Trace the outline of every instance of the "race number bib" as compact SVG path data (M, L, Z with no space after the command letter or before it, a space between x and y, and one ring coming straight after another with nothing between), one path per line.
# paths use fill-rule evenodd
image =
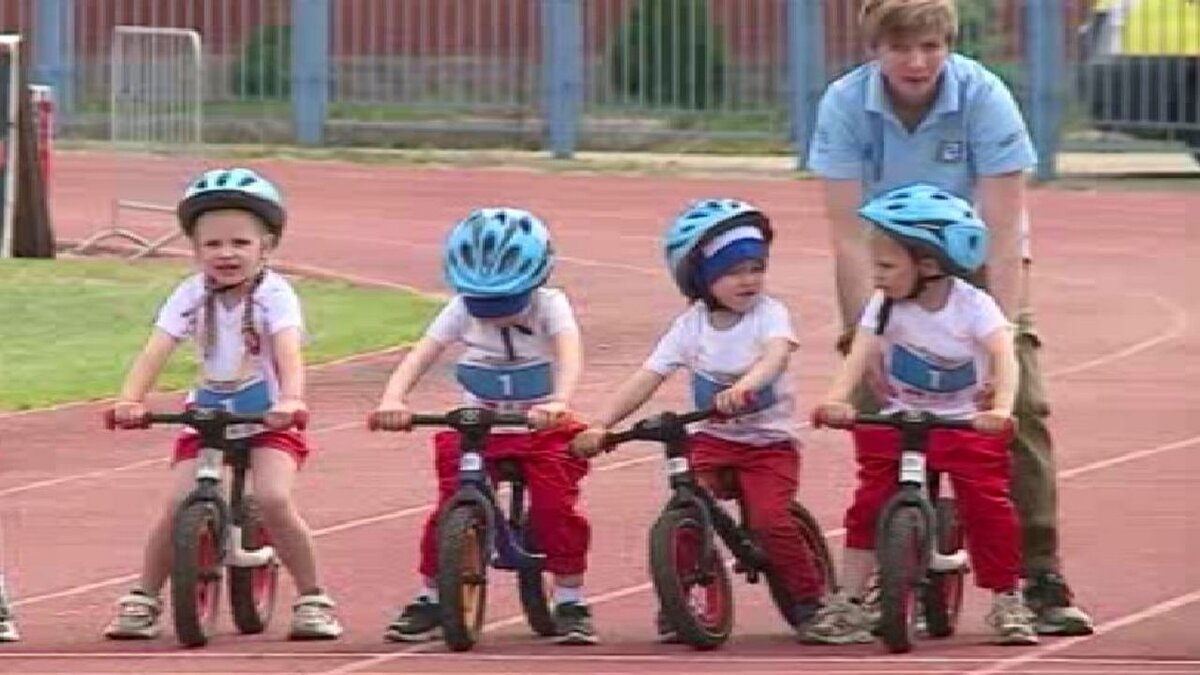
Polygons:
M701 409L711 408L716 395L729 387L729 385L718 382L698 373L694 373L692 380L693 401L696 408ZM753 403L742 412L747 413L757 412L773 406L777 402L777 398L773 384L764 387L755 392Z
M890 370L890 375L900 382L919 390L935 393L951 393L960 391L972 386L979 382L974 361L969 360L959 365L947 367L936 364L909 350L900 345L895 345L892 350Z
M199 408L217 409L240 414L255 414L268 412L273 405L268 385L265 380L260 380L229 390L215 387L202 386L195 389L191 404ZM263 431L263 426L255 424L239 424L227 427L226 438L231 439L244 438Z
M549 397L553 392L553 381L551 365L547 362L522 366L510 367L485 366L476 364L458 364L456 368L456 377L460 385L468 392L480 400L489 401L532 401Z

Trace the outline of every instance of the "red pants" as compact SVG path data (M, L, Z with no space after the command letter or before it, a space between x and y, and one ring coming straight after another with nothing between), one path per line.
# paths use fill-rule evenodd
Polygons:
M691 460L694 472L702 484L719 498L723 496L719 480L720 469L735 468L744 507L746 523L764 549L771 564L793 597L798 600L818 599L824 591L821 578L809 551L804 544L799 525L791 516L789 508L796 496L800 459L795 444L791 442L782 442L764 446L749 446L702 433L692 435L690 446Z
M293 430L266 430L252 437L251 447L268 447L285 453L292 457L299 469L303 466L312 448L303 433ZM202 444L199 434L184 432L177 437L173 453L172 465L181 461L195 459L199 456Z
M948 474L954 493L959 517L978 586L989 590L1004 591L1015 589L1018 583L1020 554L1017 515L1009 493L1010 472L1009 435L987 435L970 431L932 430L926 457L930 469ZM846 514L847 547L858 549L874 549L878 516L884 504L898 489L898 473L900 438L898 430L882 427L861 427L854 430L859 483L853 503Z
M528 491L530 528L541 552L546 555L546 570L552 573L566 575L581 574L586 570L590 536L590 524L576 509L580 492L579 483L589 470L588 461L570 456L566 446L584 426L574 425L528 433L494 434L488 440L484 454L490 474L495 479L494 460L512 458L520 460ZM437 525L442 507L459 488L460 437L456 431L445 431L435 435L434 444L439 493L437 510L427 519L421 542L420 575L433 578L437 572Z

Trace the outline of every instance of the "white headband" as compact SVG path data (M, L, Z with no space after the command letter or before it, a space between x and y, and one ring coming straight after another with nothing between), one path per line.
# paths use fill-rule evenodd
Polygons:
M702 252L705 258L713 256L718 251L734 241L745 239L764 240L763 232L756 226L742 225L731 229L715 237L703 247Z

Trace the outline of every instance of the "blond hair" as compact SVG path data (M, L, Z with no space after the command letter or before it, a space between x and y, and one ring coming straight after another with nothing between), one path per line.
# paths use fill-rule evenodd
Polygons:
M869 45L874 46L886 37L919 35L932 32L945 36L948 44L953 44L957 36L958 20L955 0L864 0L859 15L859 25Z

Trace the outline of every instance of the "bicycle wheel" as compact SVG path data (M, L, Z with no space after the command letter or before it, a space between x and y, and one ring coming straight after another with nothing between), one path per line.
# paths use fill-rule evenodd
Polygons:
M205 645L215 623L221 591L221 578L220 541L222 526L217 509L210 503L196 502L186 506L176 517L173 532L173 564L171 574L171 595L174 623L177 639L186 647Z
M954 632L961 609L964 591L965 570L938 572L931 571L923 595L924 616L929 636L938 638L951 636ZM964 544L964 538L959 521L954 500L949 498L937 499L935 508L939 553L948 554L961 550Z
M928 525L924 513L915 506L899 505L885 509L880 525L877 541L880 593L880 609L879 634L890 652L897 653L910 651L912 647L911 621L917 590L925 572L928 548Z
M837 588L836 571L825 537L817 521L804 506L794 501L788 509L799 528L804 545L815 566L821 581L821 589L814 600L818 600ZM769 566L765 574L771 598L780 614L790 626L795 627L795 608L800 600L793 597L777 574Z
M269 625L275 606L279 573L278 559L273 557L267 564L256 567L229 567L229 590L232 613L235 626L242 634L256 634L262 632ZM256 550L271 543L268 531L262 521L257 502L248 495L242 503L243 514L242 547L248 551Z
M486 602L489 535L485 516L475 505L462 505L444 514L439 527L439 549L437 582L441 604L443 639L452 651L470 650L478 640L482 627Z
M733 600L730 576L719 548L710 541L711 553L703 560L704 538L709 535L694 509L684 508L664 511L654 524L650 534L650 564L652 579L665 619L675 630L681 641L698 649L713 649L724 643L730 635L733 622Z
M549 590L546 585L544 572L539 569L519 569L517 572L519 597L523 612L528 624L535 634L544 637L557 635L557 629L552 612ZM522 545L528 552L535 553L541 552L530 529L527 516L522 519L520 527Z

